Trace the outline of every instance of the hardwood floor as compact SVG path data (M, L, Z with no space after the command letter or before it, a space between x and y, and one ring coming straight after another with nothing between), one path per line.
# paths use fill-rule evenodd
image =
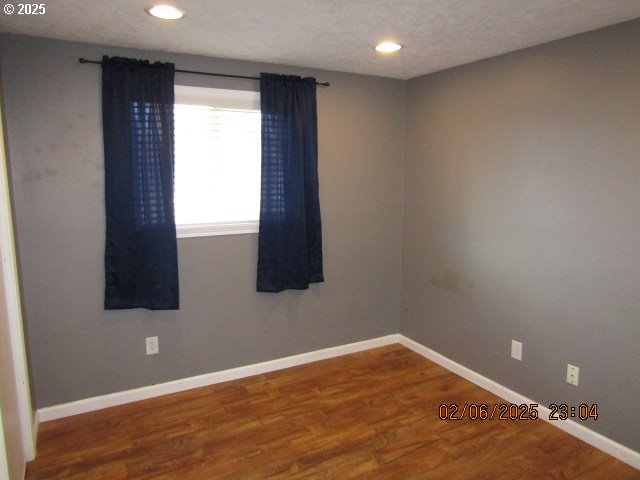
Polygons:
M540 420L439 420L439 404L485 403L491 405L504 401L401 346L393 345L239 380L43 423L40 428L37 459L28 465L26 479L341 479L617 479L640 479L639 471Z

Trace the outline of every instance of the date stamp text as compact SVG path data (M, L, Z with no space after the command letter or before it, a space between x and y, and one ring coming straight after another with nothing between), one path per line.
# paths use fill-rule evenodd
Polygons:
M448 404L440 404L438 413L440 420L461 420L465 419L474 420L535 420L539 418L539 405L534 403L526 404L510 404L506 403L496 404L485 404L467 403L463 404L452 403ZM598 420L598 404L581 404L577 406L563 404L550 404L547 415L549 421L574 419L585 420L591 419Z

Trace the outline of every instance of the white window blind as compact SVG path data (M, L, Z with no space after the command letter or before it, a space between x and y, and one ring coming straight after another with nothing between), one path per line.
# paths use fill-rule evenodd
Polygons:
M178 237L257 232L258 226L260 195L261 129L260 98L257 92L195 87L175 86L175 210Z

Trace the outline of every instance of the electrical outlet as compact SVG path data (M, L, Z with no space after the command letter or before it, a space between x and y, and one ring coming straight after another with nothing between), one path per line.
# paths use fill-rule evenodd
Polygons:
M579 367L568 364L567 367L567 380L566 378L567 383L569 383L573 385L578 386L579 374Z
M521 361L522 359L522 350L523 344L520 342L513 340L512 339L511 350L511 357L517 360Z
M152 337L146 337L146 353L147 355L158 354L159 352L159 346L158 339L157 335Z

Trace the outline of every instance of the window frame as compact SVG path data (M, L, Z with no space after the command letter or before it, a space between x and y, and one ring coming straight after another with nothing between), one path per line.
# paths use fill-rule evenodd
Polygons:
M253 221L238 222L190 224L186 224L176 225L176 238L188 238L226 235L249 234L259 233L259 220Z
M177 238L192 238L214 236L236 235L241 234L254 234L259 232L259 218L255 220L229 221L223 222L188 224L175 224ZM174 104L180 103L180 99L187 97L202 99L208 97L212 98L216 96L214 91L219 90L223 90L230 94L229 102L233 104L239 97L246 97L249 93L252 97L253 104L259 111L260 107L260 92L253 90L212 87L195 87L176 84L174 88L175 94ZM208 104L213 106L213 100L209 103L201 103ZM210 95L207 95L206 89L210 91ZM236 97L233 92L237 92L237 99Z

